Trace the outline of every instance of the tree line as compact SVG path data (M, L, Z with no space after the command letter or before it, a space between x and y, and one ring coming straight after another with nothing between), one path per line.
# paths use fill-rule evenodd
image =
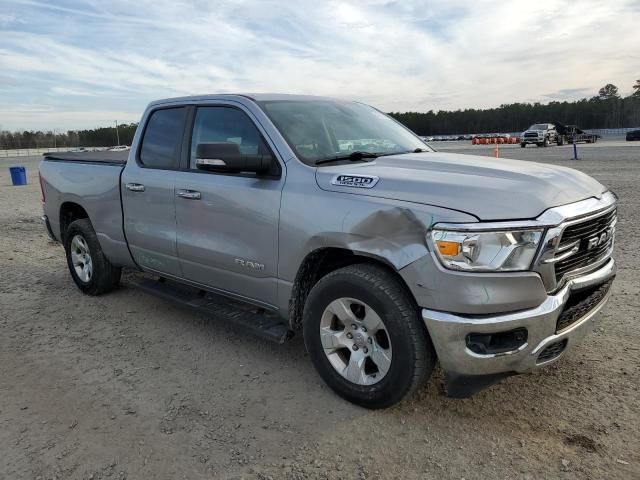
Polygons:
M404 112L392 112L391 115L419 135L430 135L505 132L521 132L533 123L546 122L560 122L566 124L575 124L585 129L598 128L613 128L640 127L640 79L633 87L634 93L625 98L620 97L617 86L609 83L600 89L597 96L576 101L552 102L547 104L537 103L520 103L506 104L490 109L468 109L452 111ZM49 131L24 131L18 132L0 131L0 149L72 147L100 147L116 145L130 145L138 123L118 125L117 135L115 127L105 127L83 130L70 130L64 133Z
M70 130L66 132L42 131L0 131L0 150L9 149L14 149L76 147L100 147L120 145L130 145L137 127L137 123L118 125L117 132L115 127L104 127L82 130Z
M533 123L558 122L565 124L575 124L584 129L640 127L640 79L633 87L634 93L625 98L620 97L617 86L608 84L601 88L596 96L575 101L553 101L547 104L537 103L522 103L504 104L497 108L483 109L468 109L452 111L404 112L392 112L391 115L419 135L460 134L504 132L521 132Z

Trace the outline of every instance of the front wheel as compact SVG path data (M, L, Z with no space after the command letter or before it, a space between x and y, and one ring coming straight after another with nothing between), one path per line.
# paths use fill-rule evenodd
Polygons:
M118 286L121 275L121 268L114 267L104 255L94 230L89 219L80 219L71 223L65 232L64 243L68 267L74 281L80 290L89 295L99 295L112 290Z
M303 319L303 329L305 345L316 368L323 379L337 394L354 403L369 408L384 408L396 404L423 384L430 376L435 363L436 356L426 329L419 316L417 307L399 280L382 267L368 264L358 264L339 269L322 278L312 289L305 305Z
M525 148L526 147L526 143L522 143L520 144L521 148Z

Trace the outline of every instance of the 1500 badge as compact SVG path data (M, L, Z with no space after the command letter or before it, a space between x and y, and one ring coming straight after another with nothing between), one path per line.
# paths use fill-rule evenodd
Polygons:
M376 185L379 180L379 177L370 175L362 175L338 174L331 180L331 184L339 186L361 188L372 188Z

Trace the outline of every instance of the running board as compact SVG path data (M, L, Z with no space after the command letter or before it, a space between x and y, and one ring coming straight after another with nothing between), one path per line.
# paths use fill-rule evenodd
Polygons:
M279 316L262 308L232 300L226 297L192 287L166 279L162 278L158 280L144 279L136 285L143 291L185 307L192 309L204 315L225 320L261 338L281 344L285 342L293 336L293 332L282 321Z

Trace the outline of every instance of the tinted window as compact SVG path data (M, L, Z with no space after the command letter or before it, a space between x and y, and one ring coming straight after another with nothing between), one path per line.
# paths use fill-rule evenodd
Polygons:
M534 124L528 129L531 130L547 130L550 126L551 125L545 124Z
M238 109L223 107L202 107L197 109L193 130L190 153L190 168L195 169L197 144L205 143L230 142L237 144L241 153L253 155L270 153L259 132L254 124L248 116Z
M168 169L177 168L178 163L180 139L182 134L186 110L185 108L172 108L170 109L163 109L153 112L146 127L140 153L140 161L144 166L154 168Z

